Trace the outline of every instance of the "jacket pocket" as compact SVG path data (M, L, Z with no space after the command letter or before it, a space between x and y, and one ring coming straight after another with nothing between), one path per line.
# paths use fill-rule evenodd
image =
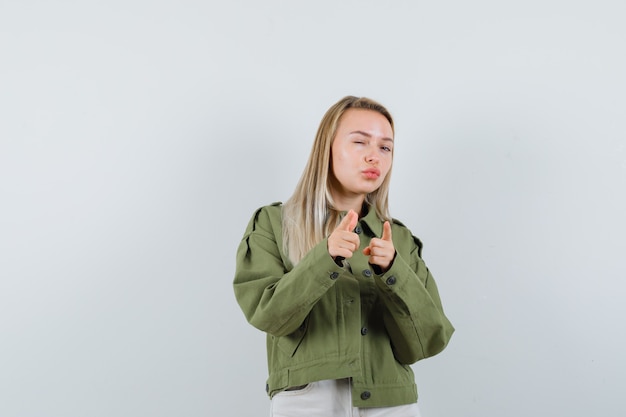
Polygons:
M298 348L302 342L306 334L308 326L308 315L307 317L300 327L295 331L287 336L277 337L277 347L285 354L290 357L294 356Z

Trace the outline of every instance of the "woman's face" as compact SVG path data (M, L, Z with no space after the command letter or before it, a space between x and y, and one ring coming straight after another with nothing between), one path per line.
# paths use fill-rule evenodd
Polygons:
M392 165L393 153L393 131L389 122L383 115L375 111L363 109L348 109L341 117L334 140L331 146L331 192L335 200L361 198L378 189L386 177Z

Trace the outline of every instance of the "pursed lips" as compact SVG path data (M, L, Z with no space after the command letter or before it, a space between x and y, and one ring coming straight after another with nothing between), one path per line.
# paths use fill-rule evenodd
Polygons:
M368 178L375 179L379 177L380 175L380 170L375 168L369 168L361 172Z

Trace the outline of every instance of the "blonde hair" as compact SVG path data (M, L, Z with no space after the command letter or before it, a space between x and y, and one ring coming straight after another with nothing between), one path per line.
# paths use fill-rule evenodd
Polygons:
M338 223L340 212L335 209L329 185L329 172L331 168L331 146L334 140L341 117L349 109L362 109L375 111L383 115L389 122L393 132L394 126L392 117L385 107L373 100L363 97L346 96L329 108L320 123L307 164L293 194L284 204L282 221L284 250L294 265L302 259L304 255L323 239L328 236ZM388 197L391 168L379 188L366 196L366 202L373 207L380 219L390 220L388 205Z

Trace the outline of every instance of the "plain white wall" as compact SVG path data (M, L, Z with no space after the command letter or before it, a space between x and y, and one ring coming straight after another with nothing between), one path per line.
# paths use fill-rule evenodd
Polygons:
M249 217L258 206L289 197L305 163L318 122L327 108L345 94L372 96L388 106L397 120L397 142L391 200L392 212L425 241L424 257L438 281L445 308L457 330L446 352L415 365L424 417L489 417L622 415L626 371L624 322L626 202L626 45L625 7L623 1L329 1L202 1L194 0L54 1L2 0L0 12L0 417L267 415L264 336L245 322L232 293L235 250Z

